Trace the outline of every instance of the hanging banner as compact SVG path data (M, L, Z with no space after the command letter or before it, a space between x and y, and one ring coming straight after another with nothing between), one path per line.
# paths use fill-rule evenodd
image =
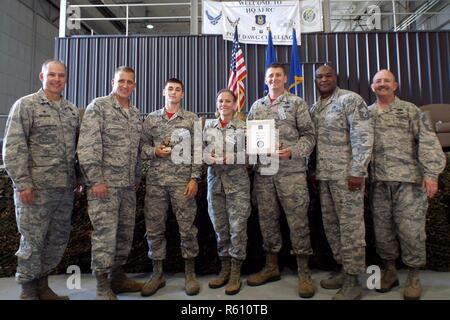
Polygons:
M290 45L292 42L292 28L296 28L297 32L297 40L300 45L300 36L302 32L318 32L322 31L322 23L321 4L320 0L286 1L250 1L218 2L205 0L203 3L203 34L222 34L224 39L232 41L234 33L234 27L237 23L239 31L239 42L246 43L267 44L268 28L272 30L273 41L275 45Z
M268 44L268 32L270 28L274 45L292 45L292 28L299 28L300 18L299 4L298 1L241 1L239 2L229 2L223 3L223 11L226 18L222 21L223 29L223 39L232 41L234 32L234 25L237 24L239 32L239 40L241 43Z
M222 22L224 18L222 6L222 2L211 1L205 0L207 1L203 1L203 11L202 26L203 34L223 34L223 29Z
M300 22L301 27L300 31L303 33L308 33L321 32L323 31L322 14L322 8L321 6L322 0L304 0L300 2L300 12L301 24Z

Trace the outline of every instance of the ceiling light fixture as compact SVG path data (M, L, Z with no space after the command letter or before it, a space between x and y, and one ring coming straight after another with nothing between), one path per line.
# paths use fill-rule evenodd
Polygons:
M152 29L155 27L151 24L149 24L145 27L148 29Z

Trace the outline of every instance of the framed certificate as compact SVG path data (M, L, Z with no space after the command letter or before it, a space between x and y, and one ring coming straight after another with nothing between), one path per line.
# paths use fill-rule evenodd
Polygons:
M247 120L247 154L251 155L270 154L274 154L276 150L275 127L275 119L269 119L267 120Z

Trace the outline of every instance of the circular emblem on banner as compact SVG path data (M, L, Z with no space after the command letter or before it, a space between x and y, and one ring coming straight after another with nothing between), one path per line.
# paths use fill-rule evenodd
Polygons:
M315 24L318 16L317 9L314 7L305 7L307 8L303 9L301 16L303 23L307 25L311 25Z

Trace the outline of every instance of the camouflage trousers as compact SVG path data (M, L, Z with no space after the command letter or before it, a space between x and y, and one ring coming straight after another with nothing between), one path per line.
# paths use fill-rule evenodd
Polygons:
M179 227L182 257L185 259L195 258L199 252L199 248L197 238L197 229L194 224L197 211L197 206L195 197L189 200L185 195L185 185L169 186L147 185L146 190L144 216L145 214L146 233L149 250L148 257L153 260L162 260L166 258L166 246L167 242L165 236L166 224L169 204L171 204Z
M41 277L49 274L59 263L64 253L69 239L71 227L71 217L73 209L73 188L54 188L56 189L35 190L35 202L31 205L26 205L21 202L17 190L14 194L14 198L16 209L16 219L18 230L21 235L19 251L16 252L18 263L16 277L17 282L21 284Z
M365 273L365 233L364 210L364 184L361 191L348 191L347 180L320 180L320 198L323 224L326 236L333 253L335 259L337 263L342 265L345 272L353 275Z
M306 177L304 173L291 173L285 175L279 174L272 176L264 176L257 173L255 176L254 191L256 195L260 227L263 239L263 247L265 252L276 253L280 251L282 244L282 240L279 221L280 215L280 205L284 210L290 231L290 238L292 246L292 250L295 255L311 255L312 251L310 241L308 217L309 194L306 181Z
M113 269L123 266L126 262L132 245L135 223L136 201L136 195L134 187L122 187L116 188L112 187L108 187L108 197L101 199L93 196L92 189L88 189L88 213L93 227L92 238L92 253L91 267L94 273L105 273L109 272Z
M248 176L234 177L223 175L219 177L208 175L208 192L207 196L208 204L208 212L215 231L219 257L232 257L239 260L245 260L246 256L247 236L247 221L251 211L250 204L250 183ZM236 178L240 180L238 184L232 180ZM244 172L245 176L248 173Z
M399 254L399 244L400 244L402 260L407 266L415 268L422 267L426 264L426 235L425 231L426 215L428 204L426 193L420 184L397 182L375 182L371 184L371 203L377 251L381 258L387 260L394 260L398 258Z

